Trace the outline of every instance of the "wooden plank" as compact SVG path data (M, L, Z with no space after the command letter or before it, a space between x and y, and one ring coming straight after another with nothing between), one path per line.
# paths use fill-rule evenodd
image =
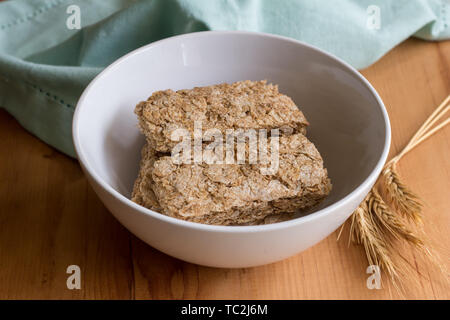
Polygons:
M219 269L196 266L170 257L150 247L129 233L106 210L87 183L77 163L42 143L24 130L4 110L0 113L0 299L28 298L33 299L133 299L179 299L183 298L196 299L320 299L381 299L397 298L450 299L450 290L439 278L439 273L426 266L418 267L423 276L419 278L417 288L407 282L407 292L403 297L385 281L382 290L367 290L366 259L360 247L347 246L346 235L337 243L335 233L317 245L289 259L262 267L243 269ZM410 39L395 49L374 65L362 72L379 92L387 107L391 119L393 138L392 152L398 152L442 99L450 93L450 42L433 43ZM405 180L425 201L425 231L436 242L444 261L448 262L450 223L450 129L446 128L405 157L400 164L400 171ZM82 272L82 290L68 290L66 286L66 267L72 264L80 265ZM409 248L405 248L404 253L411 255Z
M106 210L88 185L76 161L55 151L27 133L2 110L0 118L0 242L0 298L31 298L35 299L64 298L130 298L132 290L132 275L130 261L130 235ZM80 265L82 272L83 290L68 290L66 286L66 267L73 264Z

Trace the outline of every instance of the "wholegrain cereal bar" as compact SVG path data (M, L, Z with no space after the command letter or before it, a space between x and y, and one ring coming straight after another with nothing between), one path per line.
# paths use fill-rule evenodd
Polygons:
M165 215L193 222L218 225L252 225L273 223L288 220L297 212L314 206L327 196L331 189L331 183L318 150L305 136L308 123L303 114L289 97L280 93L277 86L263 81L241 81L230 84L222 84L177 91L168 90L155 92L145 101L139 103L135 109L139 122L139 126L146 139L142 152L139 174L135 182L131 198L134 202ZM269 145L267 159L271 159L273 154L278 159L275 171L263 172L274 163L245 161L241 162L195 161L191 152L178 158L171 155L179 144L172 136L176 129L182 129L194 137L200 121L202 133L209 129L213 129L226 136L229 130L264 130L280 129L276 134L269 133L267 145ZM213 155L212 160L217 154L208 149L208 145L201 139L199 149L206 155ZM218 155L223 155L227 146L227 139ZM271 142L278 141L275 155ZM250 155L250 148L246 145L245 154ZM233 158L238 149L233 145Z
M151 148L159 152L170 152L178 142L172 139L172 133L177 129L184 129L193 133L195 121L201 122L202 130L217 129L224 133L228 129L281 129L285 131L297 132L305 134L308 123L303 114L289 97L280 93L276 85L268 84L264 81L242 81L231 84L222 84L204 87L198 87L188 90L180 90L176 91L168 90L155 92L147 100L139 103L134 110L138 117L140 129L145 136Z
M280 221L284 220L299 209L305 209L315 205L330 192L331 186L320 153L302 133L279 137L279 168L272 174L262 174L260 164L208 164L202 163L176 164L171 156L154 157L155 153L148 145L144 146L140 172L134 188L133 201L167 215L185 220L208 224L225 225L260 224Z

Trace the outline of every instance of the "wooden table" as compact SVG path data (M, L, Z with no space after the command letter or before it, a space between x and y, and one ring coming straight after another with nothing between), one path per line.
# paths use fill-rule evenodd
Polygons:
M369 290L366 286L366 261L362 248L347 245L347 237L337 243L335 233L312 248L286 260L266 266L244 269L216 269L189 264L161 253L139 240L118 223L102 204L86 181L77 162L54 150L28 133L9 115L0 110L0 299L28 298L37 299L168 299L176 298L199 299L319 299L360 299L403 298L385 279L382 290ZM410 39L392 51L373 66L362 72L379 92L388 109L392 126L392 152L398 152L433 110L450 92L450 42L433 43ZM447 127L407 156L400 164L401 173L405 180L426 202L425 215L425 230L438 243L441 256L448 262L450 223L450 127ZM450 289L437 278L439 272L416 264L422 274L415 287L409 285L404 297L421 299L450 298ZM81 290L68 290L66 268L73 263L81 267Z

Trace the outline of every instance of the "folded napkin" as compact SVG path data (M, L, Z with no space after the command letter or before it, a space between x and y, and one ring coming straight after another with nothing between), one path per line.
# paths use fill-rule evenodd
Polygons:
M28 130L46 142L70 156L75 156L71 135L71 125L74 108L81 93L88 83L106 66L127 52L156 40L178 34L207 30L245 30L279 34L307 42L334 54L358 68L363 68L373 63L401 41L413 35L424 39L433 40L450 38L450 2L446 0L213 0L143 0L139 1L123 0L12 0L0 2L0 107L4 108L11 114Z

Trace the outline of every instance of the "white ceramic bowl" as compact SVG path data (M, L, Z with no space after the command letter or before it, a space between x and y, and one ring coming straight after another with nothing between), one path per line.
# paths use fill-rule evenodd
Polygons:
M219 267L245 267L266 264L289 257L319 242L335 230L346 220L372 187L387 157L390 144L390 127L387 113L379 96L366 79L350 66L337 58L309 45L283 37L259 33L237 32L200 32L169 38L140 48L124 56L109 66L90 83L79 100L73 121L73 139L80 163L89 181L104 204L122 224L138 237L153 247L174 257L197 264ZM183 221L163 215L140 206L129 200L134 180L137 176L140 153L144 140L138 129L134 108L138 102L147 98L156 90L189 88L248 79L253 80L265 79L279 85L280 91L292 97L310 122L307 134L321 153L333 184L333 190L320 207L310 214L286 222L259 226L212 226Z

